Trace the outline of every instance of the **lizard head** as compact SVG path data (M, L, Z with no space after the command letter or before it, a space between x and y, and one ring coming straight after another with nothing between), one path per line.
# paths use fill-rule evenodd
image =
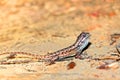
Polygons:
M89 41L90 34L86 32L82 32L78 37L74 45L79 48L77 48L79 52L80 51L81 51L88 45Z

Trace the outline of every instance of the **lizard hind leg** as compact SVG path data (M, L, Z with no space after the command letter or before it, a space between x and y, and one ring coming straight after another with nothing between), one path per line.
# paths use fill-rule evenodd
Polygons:
M10 53L10 54L6 56L0 60L0 64L8 63L6 62L10 59L14 59L16 55L15 53Z
M55 61L51 60L47 61L45 61L45 65L47 66L50 65L55 64Z
M15 58L16 54L15 53L11 53L10 55L5 58L10 59L11 59Z
M51 65L56 63L55 62L58 58L59 60L59 56L53 56L49 59L45 60L45 64L47 65Z
M3 57L0 57L0 61L4 61L15 58L16 54L14 53L4 53L8 55L3 55Z

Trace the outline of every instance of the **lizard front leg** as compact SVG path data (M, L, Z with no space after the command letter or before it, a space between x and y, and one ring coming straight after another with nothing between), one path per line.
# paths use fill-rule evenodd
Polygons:
M77 58L81 59L81 55L84 50L89 44L88 38L87 40L81 41L77 47L76 48L76 53L75 58Z
M81 56L81 52L77 52L75 56L76 59L81 59L82 57Z
M84 57L82 54L84 50L79 47L76 49L76 51L75 58L78 59L82 59L86 57L86 54L84 54ZM88 58L88 55L87 56Z

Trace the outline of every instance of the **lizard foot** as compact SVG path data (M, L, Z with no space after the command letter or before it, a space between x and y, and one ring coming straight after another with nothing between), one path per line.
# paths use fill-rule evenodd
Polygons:
M82 56L78 55L77 56L76 54L75 59L82 59Z

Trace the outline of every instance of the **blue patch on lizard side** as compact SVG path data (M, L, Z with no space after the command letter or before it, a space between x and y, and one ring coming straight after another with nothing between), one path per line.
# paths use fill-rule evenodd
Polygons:
M82 44L77 46L77 52L81 52L88 44L89 43L89 39L87 39L87 40L82 43Z

